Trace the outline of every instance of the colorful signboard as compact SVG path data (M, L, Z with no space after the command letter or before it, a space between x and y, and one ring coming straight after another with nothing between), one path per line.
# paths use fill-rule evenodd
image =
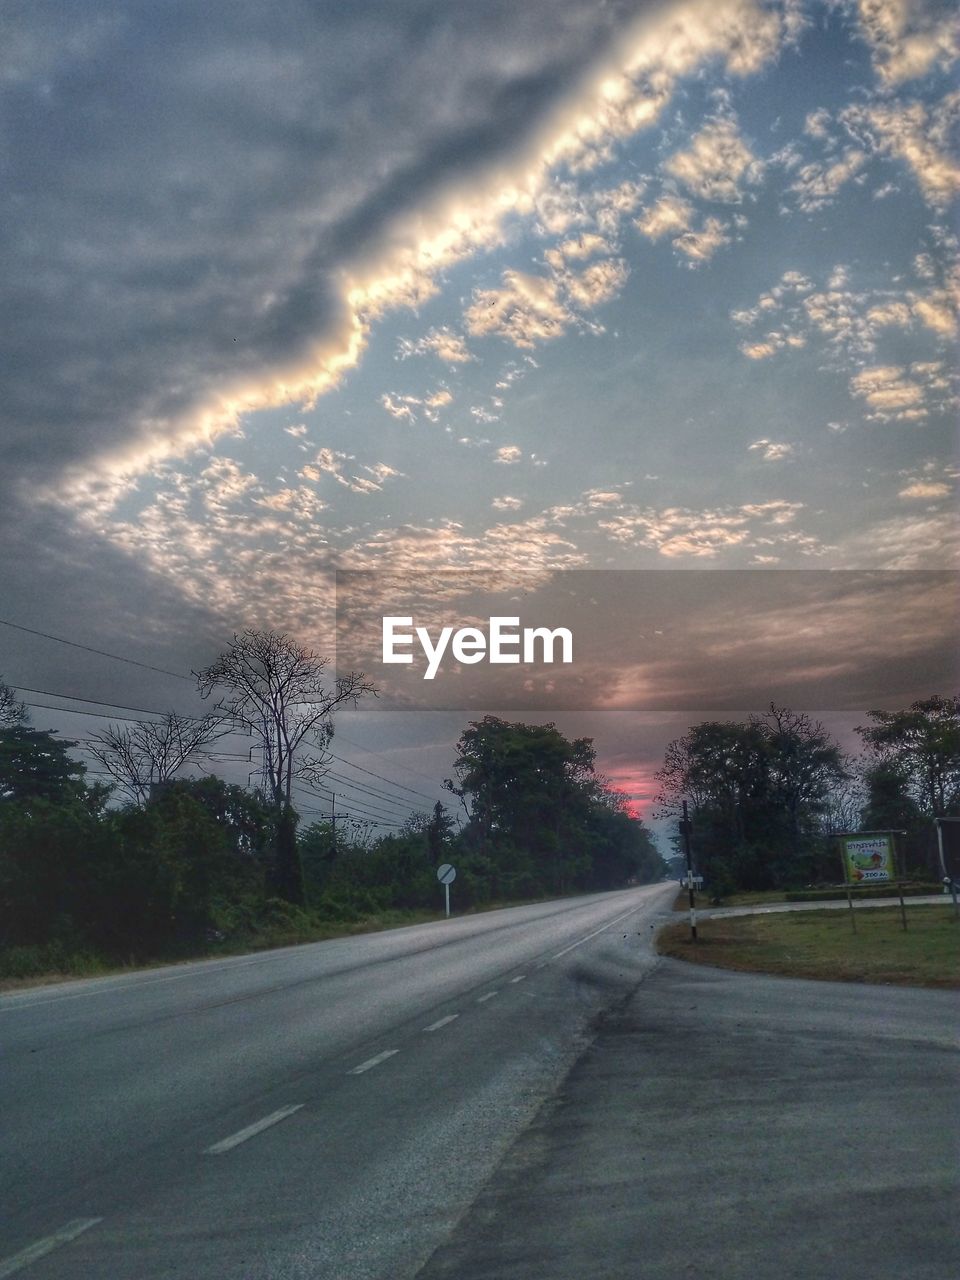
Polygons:
M896 877L894 853L894 839L892 833L849 835L841 838L845 880L852 885L864 885L881 882L892 882Z

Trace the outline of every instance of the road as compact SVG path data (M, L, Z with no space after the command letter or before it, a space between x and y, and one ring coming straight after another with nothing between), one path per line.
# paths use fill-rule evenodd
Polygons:
M456 1229L426 1264L417 1280L714 1280L940 1280L960 1276L958 1152L960 1148L958 1001L956 991L817 981L733 972L666 959L628 1001L604 1019L598 1035L508 1154Z
M29 1280L209 1280L283 1280L411 1277L452 1230L511 1145L583 1050L597 1015L621 1001L656 964L650 943L653 922L669 912L677 886L668 884L547 903L249 956L31 990L0 998L0 1278L21 1274Z

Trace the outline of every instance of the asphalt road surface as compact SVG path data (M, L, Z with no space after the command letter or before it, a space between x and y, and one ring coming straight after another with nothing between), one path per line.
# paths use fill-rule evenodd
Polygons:
M668 912L677 890L673 882L264 953L0 996L0 1278L21 1274L28 1280L201 1280L402 1279L412 1275L449 1235L513 1142L581 1053L597 1015L621 1002L656 963L650 944L653 921Z

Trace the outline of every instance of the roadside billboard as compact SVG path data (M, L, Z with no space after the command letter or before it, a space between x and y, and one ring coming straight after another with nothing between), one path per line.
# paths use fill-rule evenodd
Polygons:
M862 834L841 837L845 881L852 885L864 885L883 882L892 882L896 879L894 841L893 833Z

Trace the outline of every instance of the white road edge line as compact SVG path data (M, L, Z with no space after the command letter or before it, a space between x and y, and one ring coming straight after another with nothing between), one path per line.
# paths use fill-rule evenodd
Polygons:
M75 1239L84 1232L101 1222L102 1217L76 1219L69 1222L58 1231L34 1243L12 1257L0 1262L0 1279L10 1276L59 1247Z
M642 907L634 907L629 911L624 913L600 928L587 935L554 955L551 959L555 960L560 958L572 950L617 924L631 915L636 913Z
M351 1070L348 1074L361 1074L379 1065L386 1060L400 1051L396 1049L388 1049L372 1058L367 1060Z
M525 979L526 975L522 974L515 977L510 980L511 984L515 984L520 982Z
M424 1028L424 1032L433 1032L447 1025L458 1018L460 1014L452 1014L444 1017Z
M225 1153L268 1128L273 1126L302 1108L306 1104L294 1104L280 1109L257 1121L206 1149L203 1154L216 1155Z
M498 991L494 990L487 993L477 999L476 1003L481 1004L493 998L498 995Z

